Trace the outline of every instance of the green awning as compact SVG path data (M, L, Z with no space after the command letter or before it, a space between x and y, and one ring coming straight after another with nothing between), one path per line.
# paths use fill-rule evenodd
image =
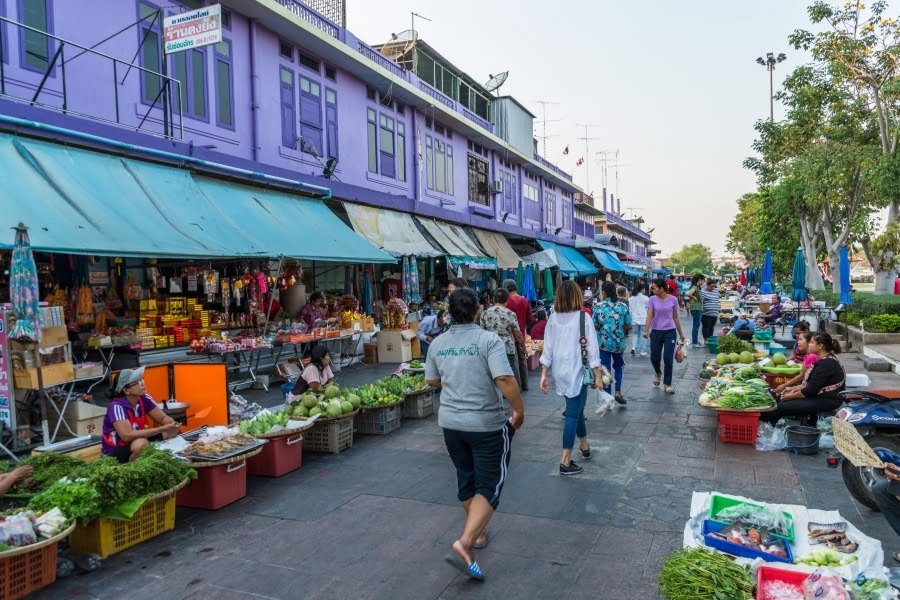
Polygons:
M397 260L371 245L346 225L321 201L284 192L195 176L184 169L0 133L0 215L0 228L8 231L20 221L28 227L32 247L42 251L92 255L173 258L275 257L280 255L322 261L393 263ZM11 232L7 239L0 238L0 247L11 247L13 239Z

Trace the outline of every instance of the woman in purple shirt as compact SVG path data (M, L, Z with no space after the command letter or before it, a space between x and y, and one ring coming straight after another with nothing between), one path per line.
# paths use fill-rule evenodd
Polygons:
M646 319L647 329L643 337L649 337L651 349L650 360L655 372L654 386L659 386L661 377L664 384L666 393L674 393L672 381L673 362L677 338L684 344L685 340L681 327L679 316L679 305L677 297L669 294L665 280L658 278L651 281L651 295L649 299ZM664 372L661 373L660 366L661 358L664 363Z

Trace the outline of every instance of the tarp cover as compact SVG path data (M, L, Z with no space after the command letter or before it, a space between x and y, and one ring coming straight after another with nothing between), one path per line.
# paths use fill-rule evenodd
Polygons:
M353 262L395 262L393 258L374 247L348 227L320 201L281 192L201 177L194 178L187 170L0 133L0 201L1 227L7 230L21 220L28 228L35 250L90 255L189 258L289 256L314 260ZM0 247L11 248L12 234L7 241L0 239Z
M461 226L426 218L417 217L418 221L423 225L428 232L443 249L446 255L452 258L454 262L476 269L497 269L497 259L486 256Z
M538 244L546 250L554 250L557 256L558 264L561 272L568 275L585 276L592 275L598 273L598 269L593 265L573 247L565 246L551 242L542 240L538 240Z
M343 203L355 231L377 247L394 256L436 257L444 255L443 251L430 244L419 230L410 214L349 203Z
M605 250L595 248L591 250L598 262L605 268L614 272L625 272L627 268L615 255Z
M520 259L509 243L505 236L499 233L475 228L474 231L478 241L488 254L496 258L498 267L502 269L512 269L517 267Z
M555 250L545 250L526 256L522 258L523 263L527 265L533 265L542 270L560 266L559 265L558 260Z

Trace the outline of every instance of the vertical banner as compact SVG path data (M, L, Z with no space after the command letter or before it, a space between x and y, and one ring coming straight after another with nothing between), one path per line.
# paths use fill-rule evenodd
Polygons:
M10 375L10 371L11 363L8 356L7 321L7 313L4 311L0 311L0 421L4 422L10 429L14 429L11 417L11 404L13 401L13 396L11 392Z

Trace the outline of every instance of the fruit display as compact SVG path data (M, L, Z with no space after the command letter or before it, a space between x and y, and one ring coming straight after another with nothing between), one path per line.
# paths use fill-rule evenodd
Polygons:
M242 421L238 427L240 433L253 436L261 434L267 433L277 426L285 427L292 415L283 412L279 413L275 413L263 411L251 419Z
M815 551L803 557L795 558L794 563L814 567L838 567L851 564L857 560L857 556L853 555L843 556L836 550L829 548Z
M298 397L294 397L283 409L282 414L297 419L304 419L318 415L320 419L340 417L353 412L360 406L361 398L352 390L343 390L334 384L325 389L323 394L318 395L309 391Z

